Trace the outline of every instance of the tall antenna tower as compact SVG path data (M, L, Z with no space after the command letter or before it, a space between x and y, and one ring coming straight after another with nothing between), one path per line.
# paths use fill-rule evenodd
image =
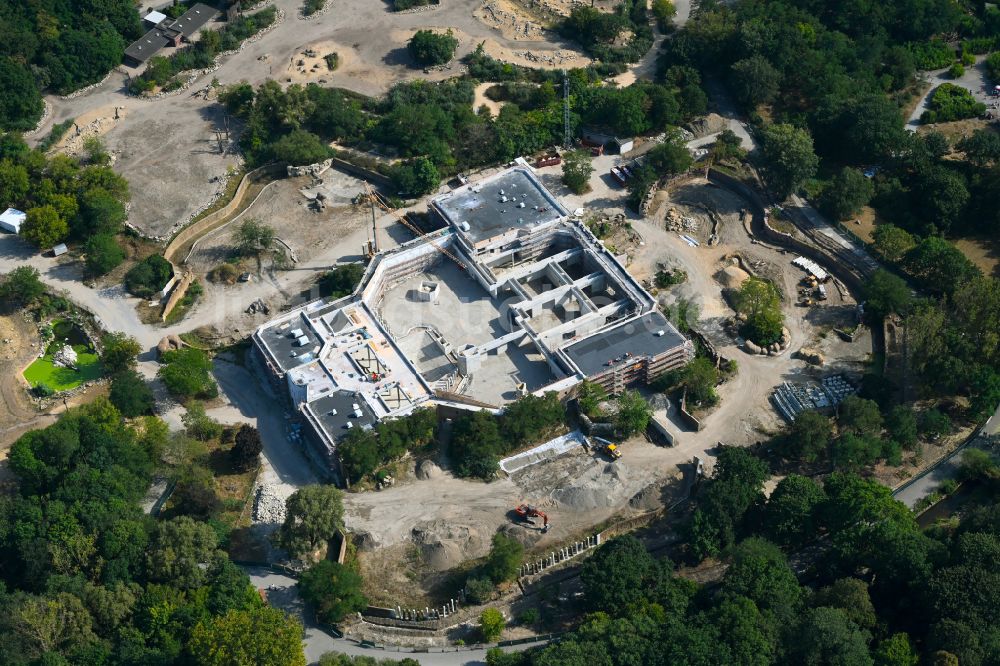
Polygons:
M564 148L568 150L571 148L571 133L570 110L569 87L568 74L566 68L561 71L563 75L564 95Z

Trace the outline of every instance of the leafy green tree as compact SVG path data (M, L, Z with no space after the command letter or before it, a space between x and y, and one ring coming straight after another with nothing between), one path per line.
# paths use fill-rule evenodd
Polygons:
M682 138L677 133L671 133L667 140L655 147L646 154L646 162L658 175L663 176L678 174L687 171L691 166L693 159Z
M780 449L785 457L797 459L812 463L825 458L832 440L832 424L829 418L813 410L806 410L799 414L789 429L788 433L781 438Z
M599 384L584 380L577 388L577 399L579 403L579 407L582 412L592 418L597 417L600 413L600 404L608 399L608 395L605 389Z
M844 399L839 405L837 421L841 432L848 432L866 436L876 436L880 433L882 426L882 417L877 403L852 395Z
M268 606L259 607L243 610L232 610L223 615L202 620L193 628L187 650L194 665L202 666L305 666L306 662L302 641L302 626L297 620L287 615L282 610Z
M436 33L430 30L418 30L411 38L408 43L408 48L411 55L418 64L424 66L442 65L450 61L454 56L455 51L458 45L458 41L454 36L453 32L449 29L446 33Z
M74 235L79 238L88 238L94 235L103 234L114 235L120 232L123 228L127 213L121 200L103 187L98 186L84 191L79 200L79 214L74 221L73 228Z
M970 194L965 180L962 175L942 166L935 166L920 172L917 176L914 191L914 210L919 210L921 219L928 221L931 229L947 234L961 217L970 198Z
M101 359L103 367L107 373L113 375L136 367L138 355L142 352L142 346L132 337L122 332L111 332L103 335L101 339L102 352Z
M338 451L347 479L347 483L357 483L377 469L382 460L382 456L377 437L375 431L354 428L345 435L338 445Z
M490 580L483 578L478 578L470 577L466 582L464 590L467 598L474 604L483 604L487 602L492 598L494 587Z
M422 156L405 163L398 164L391 169L390 177L402 195L418 197L433 192L440 186L441 176L433 161Z
M865 310L877 320L894 313L905 315L911 305L913 298L910 288L903 279L883 269L879 269L867 282L864 289L865 301Z
M18 266L9 272L0 283L0 300L7 309L12 309L30 305L44 294L46 286L41 282L38 270L30 266Z
M594 609L612 612L640 602L656 575L656 563L642 544L632 535L615 538L601 545L581 566L580 577L587 603Z
M85 263L88 273L93 276L105 275L121 264L125 258L125 252L120 246L112 235L102 233L90 237L85 244L85 252L86 256Z
M818 160L813 149L813 141L808 131L788 124L774 124L764 128L761 133L761 149L765 172L770 185L781 198L785 198L794 192L806 180L815 175L818 164Z
M746 108L752 110L761 104L766 104L771 102L779 92L782 76L780 72L764 57L760 55L755 55L737 62L731 66L730 75L730 82L733 93L737 100Z
M948 83L943 83L931 93L927 109L921 116L921 122L928 123L946 122L981 116L986 110L985 104L976 100L970 91L959 85Z
M28 194L31 184L27 168L23 165L7 159L1 159L0 166L0 200L17 205L23 205Z
M686 365L682 371L680 384L687 392L688 401L695 404L708 405L714 404L719 400L715 388L719 381L719 374L717 368L708 358L698 357Z
M192 400L186 406L185 414L181 418L187 435L199 441L208 441L219 438L223 431L221 424L209 417L202 402Z
M24 599L15 607L10 610L10 625L16 634L27 646L27 652L32 657L69 654L96 639L93 630L93 619L79 598L72 594L64 592L50 598L32 596ZM56 656L63 663L68 663L64 658Z
M43 111L42 99L29 70L9 57L0 57L0 89L4 90L4 94L0 100L0 129L8 131L27 131L33 129Z
M616 399L617 410L616 427L626 437L639 432L644 432L652 415L652 409L646 400L637 391L625 390Z
M235 468L241 472L246 472L257 468L260 463L260 455L263 450L263 445L259 431L248 424L242 424L235 436L235 442L231 453Z
M881 224L875 227L873 234L874 247L885 259L891 262L900 261L917 243L911 234L903 229L890 224Z
M40 248L49 248L63 240L69 235L69 228L65 219L60 216L56 208L50 205L46 205L28 209L26 217L19 234Z
M574 194L581 194L589 190L589 180L594 170L589 153L585 150L579 149L564 153L562 167L562 181Z
M214 397L217 393L217 387L211 375L212 362L203 351L191 347L165 352L161 357L162 364L158 371L158 375L170 392L182 399L188 399L200 397Z
M657 19L660 30L665 32L671 24L676 14L676 8L671 0L653 0L651 8L654 17Z
M498 531L493 537L491 550L483 567L483 573L497 584L512 580L516 577L521 566L524 553L524 549L521 543L514 538Z
M780 624L788 624L796 617L803 598L803 592L785 557L775 545L761 538L751 538L740 543L733 551L733 561L723 579L723 590L726 595L742 596L751 600L764 613L775 619Z
M263 251L270 249L274 243L275 233L273 228L257 218L248 218L240 224L234 237L234 241L238 250L242 253L248 255L258 255Z
M878 620L875 608L871 600L867 584L856 578L843 578L835 581L829 586L824 587L817 591L812 601L812 605L816 607L827 607L836 608L844 612L848 619L860 628L869 631L874 629Z
M907 634L900 632L892 635L879 642L873 654L876 666L917 666L920 661L920 657Z
M152 391L141 375L130 369L118 371L112 377L109 398L112 403L125 417L132 418L152 413L155 402Z
M965 154L967 160L976 166L983 167L1000 160L1000 134L989 128L976 130L969 136L963 138L956 144L956 148Z
M903 405L896 405L885 415L885 426L892 438L904 449L910 450L916 444L918 432L917 418L913 410Z
M274 160L291 165L306 165L320 162L331 156L331 149L319 137L305 130L296 129L278 139L271 146L271 152Z
M321 276L318 281L318 286L322 297L340 298L354 292L364 273L364 266L359 263L348 263L339 266Z
M926 289L938 293L952 294L961 284L980 275L978 268L950 243L942 238L932 236L924 239L904 256L904 264L908 271L920 281Z
M158 254L152 254L133 266L126 274L124 282L126 288L131 294L140 298L149 298L163 289L173 275L173 267L164 257Z
M505 621L501 613L497 608L489 607L482 611L480 618L480 630L485 642L496 642L501 636L505 625Z
M952 426L951 419L944 413L936 409L931 409L924 412L920 415L918 428L921 435L933 440L951 432Z
M337 531L343 529L343 516L342 493L336 487L329 485L309 485L299 489L286 500L286 518L278 533L278 543L294 557L302 558L312 553L332 538Z
M305 571L299 579L298 586L304 600L315 608L317 617L320 621L329 624L335 624L351 613L363 610L367 605L367 601L362 591L362 578L353 567L328 560L322 560Z
M874 184L858 170L845 167L834 176L823 191L819 203L823 212L837 220L844 220L854 216L871 200L875 192Z
M747 318L741 328L741 335L761 345L769 345L780 340L783 326L783 315L781 311L780 295L773 283L762 278L752 277L743 282L735 297L738 311Z
M721 131L717 137L712 149L714 159L721 162L733 160L740 161L746 157L746 152L742 147L742 139L728 128Z
M165 582L182 589L192 589L202 586L208 581L210 573L225 559L225 554L218 549L218 539L214 530L207 523L198 522L185 515L168 521L158 523L153 533L146 558L147 572L151 580Z
M870 666L874 663L869 653L867 645L870 635L853 624L842 611L834 608L820 607L806 612L789 642L790 659L802 664L837 664L841 666Z
M813 538L818 530L818 510L826 498L821 488L812 479L791 473L779 483L769 498L764 512L763 521L766 535L780 545L792 547L799 547Z

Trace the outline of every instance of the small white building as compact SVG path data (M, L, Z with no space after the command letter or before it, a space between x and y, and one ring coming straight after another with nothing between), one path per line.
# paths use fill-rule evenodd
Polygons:
M158 11L152 10L144 16L143 20L148 27L155 27L168 18L166 15Z
M26 213L13 208L7 208L0 216L0 228L7 231L15 234L19 233L20 229L26 218Z

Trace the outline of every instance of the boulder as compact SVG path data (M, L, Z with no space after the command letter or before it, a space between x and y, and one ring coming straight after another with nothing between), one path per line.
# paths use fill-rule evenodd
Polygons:
M760 347L750 340L746 340L744 344L746 351L752 354L760 354Z
M442 471L439 466L430 460L423 460L417 467L415 475L419 480L432 480L438 478L442 475Z

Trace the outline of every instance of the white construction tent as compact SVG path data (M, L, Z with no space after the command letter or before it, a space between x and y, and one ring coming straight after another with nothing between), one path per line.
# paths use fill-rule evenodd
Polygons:
M7 208L0 216L0 228L6 231L18 234L22 225L26 219L26 213L13 208Z

